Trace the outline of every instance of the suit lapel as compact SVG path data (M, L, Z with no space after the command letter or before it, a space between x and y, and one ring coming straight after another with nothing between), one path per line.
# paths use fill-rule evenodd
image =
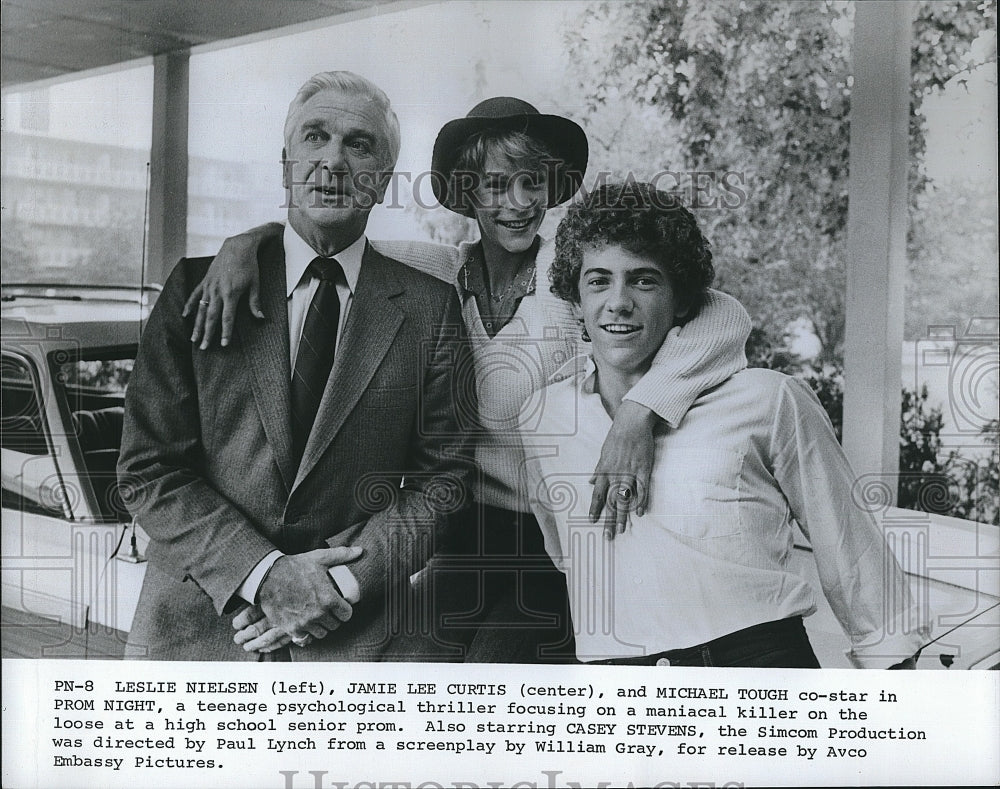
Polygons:
M258 254L262 306L266 319L261 322L251 316L246 308L237 310L236 332L245 355L253 392L265 433L274 453L286 489L291 490L295 475L292 454L290 403L290 380L291 374L287 304L283 245L280 237L267 240L261 244Z
M356 290L341 340L335 364L325 389L310 436L307 442L295 481L295 487L307 476L327 449L364 392L389 349L404 319L403 312L391 301L392 297L403 292L403 287L384 258L369 245L365 251Z

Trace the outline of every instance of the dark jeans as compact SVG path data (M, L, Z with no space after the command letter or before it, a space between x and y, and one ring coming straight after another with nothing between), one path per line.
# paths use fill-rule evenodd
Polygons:
M821 668L807 637L801 616L752 626L693 647L662 652L646 656L595 661L595 663L619 665L747 667L756 668Z
M419 582L420 592L429 598L432 616L432 639L440 648L441 659L504 663L574 662L575 646L564 575L555 568L545 550L539 526L533 515L480 505L473 508L466 523L460 525L451 544L437 553Z

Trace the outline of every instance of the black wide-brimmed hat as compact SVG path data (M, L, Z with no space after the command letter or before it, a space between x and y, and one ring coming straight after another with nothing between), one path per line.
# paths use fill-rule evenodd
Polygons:
M528 102L512 97L495 97L483 101L472 108L466 117L450 121L443 126L435 141L432 158L432 191L441 205L463 215L472 215L469 205L458 206L449 192L449 180L460 148L471 135L482 130L520 131L542 142L552 155L563 163L557 170L559 183L550 189L549 208L569 200L581 185L588 160L588 143L585 133L578 124L561 116L542 114Z

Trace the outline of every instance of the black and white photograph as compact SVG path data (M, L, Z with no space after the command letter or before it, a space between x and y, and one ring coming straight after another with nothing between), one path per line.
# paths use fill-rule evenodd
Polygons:
M2 0L2 614L4 787L191 787L959 785L1000 782L1000 294L998 268L996 0Z

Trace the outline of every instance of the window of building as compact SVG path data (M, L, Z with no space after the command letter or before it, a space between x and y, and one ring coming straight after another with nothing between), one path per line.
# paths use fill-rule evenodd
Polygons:
M4 215L2 273L7 282L135 285L140 281L143 251L147 172L151 139L153 70L150 64L52 84L41 89L14 91L3 94L2 170Z

